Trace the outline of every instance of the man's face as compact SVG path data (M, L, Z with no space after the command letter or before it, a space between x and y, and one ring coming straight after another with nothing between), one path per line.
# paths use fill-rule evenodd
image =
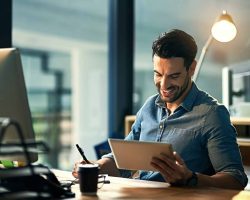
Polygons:
M159 58L161 57L155 55L153 59L154 69L154 81L162 100L167 103L181 103L186 95L191 86L191 78L194 72L193 66L192 68L191 66L187 72L185 65L184 67L184 59L179 57L171 58L168 59L164 58Z

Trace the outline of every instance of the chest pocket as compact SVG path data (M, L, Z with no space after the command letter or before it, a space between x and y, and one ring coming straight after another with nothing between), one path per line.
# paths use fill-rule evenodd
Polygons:
M178 128L174 128L168 131L167 128L162 136L162 142L171 143L173 146L174 151L178 152L179 154L184 156L185 155L192 153L196 153L201 150L201 143L199 138L197 135L197 131L195 130L182 129Z

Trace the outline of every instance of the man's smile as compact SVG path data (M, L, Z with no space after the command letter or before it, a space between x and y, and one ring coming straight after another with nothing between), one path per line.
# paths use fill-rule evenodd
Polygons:
M163 97L169 97L173 95L175 91L175 87L170 87L166 90L160 89L162 90L160 90Z

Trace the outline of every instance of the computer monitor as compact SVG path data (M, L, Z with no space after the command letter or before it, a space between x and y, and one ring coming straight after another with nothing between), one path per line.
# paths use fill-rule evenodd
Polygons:
M23 72L20 56L18 49L14 48L5 48L0 50L0 117L3 118L7 117L8 118L13 119L18 122L21 127L23 134L25 140L33 142L35 141L35 137L33 129L31 114L29 106ZM4 135L2 143L15 142L19 142L19 138L14 127L11 126L6 129L6 133ZM12 155L0 155L0 160L22 161L23 162L27 161L24 154ZM37 161L38 157L37 153L29 153L32 162Z
M230 66L231 67L224 67L222 71L222 92L223 90L222 97L223 103L230 111L231 109L233 115L240 115L241 111L237 110L239 109L249 113L248 108L249 110L250 94L250 62L248 61L244 62ZM244 105L243 104L247 106L248 107L240 108Z

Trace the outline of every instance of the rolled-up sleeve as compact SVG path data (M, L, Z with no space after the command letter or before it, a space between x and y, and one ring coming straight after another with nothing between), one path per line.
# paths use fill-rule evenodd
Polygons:
M231 175L242 184L243 188L247 185L248 179L244 171L241 156L237 142L236 137L237 133L230 121L230 117L228 112L223 105L214 107L210 111L207 116L203 132L205 135L207 142L207 146L209 157L214 168L215 172L220 172L227 173Z

